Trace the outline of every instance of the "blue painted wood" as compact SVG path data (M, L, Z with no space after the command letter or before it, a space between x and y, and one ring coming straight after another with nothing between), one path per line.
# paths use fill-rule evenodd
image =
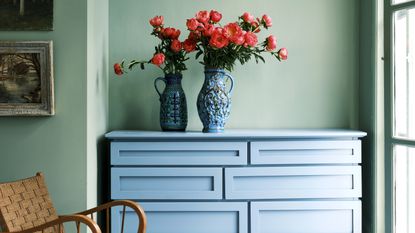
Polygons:
M160 203L150 202L142 202L141 204L147 215L147 233L210 233L214 232L223 233L248 233L248 210L247 203L239 202L214 202L210 203L204 202L177 203L167 202ZM131 210L127 209L125 225L125 233L137 233L138 219ZM118 207L112 209L112 232L120 232L121 226L121 218L122 208Z
M339 233L361 233L361 201L281 201L279 202L251 202L250 211L251 221L250 233Z
M144 207L149 218L148 227L150 233L212 233L248 233L248 226L251 233L361 233L361 210L359 198L361 197L361 155L359 138L364 137L367 133L351 130L228 130L224 133L208 134L197 132L174 133L139 131L117 131L105 134L111 141L111 199L137 199ZM118 232L120 227L120 208L112 210L112 232ZM127 212L127 232L136 232L138 221L131 212ZM252 203L249 214L247 212L247 204Z
M147 200L180 199L184 200L205 199L222 199L222 168L119 168L113 167L111 170L111 199L134 199Z
M247 142L111 142L111 164L114 165L242 165L247 164Z
M263 167L225 168L225 195L226 199L271 199L304 198L346 198L361 197L361 170L360 166L309 166L303 167L293 166L291 167Z
M289 141L255 141L250 143L250 160L251 164L320 164L361 163L361 140L341 140L323 141L297 140L295 141L291 140Z

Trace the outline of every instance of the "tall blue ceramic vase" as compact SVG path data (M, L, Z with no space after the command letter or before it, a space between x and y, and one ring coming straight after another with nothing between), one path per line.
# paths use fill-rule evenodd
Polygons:
M205 79L201 90L198 96L197 105L198 113L203 125L203 132L210 133L216 133L224 131L225 124L230 115L231 105L231 97L233 89L233 85L234 81L232 76L224 71L223 69L215 69L205 68ZM226 84L229 79L229 88Z
M182 75L180 74L168 74L164 77L160 77L155 80L154 83L155 88L160 98L160 126L163 131L185 131L188 122L187 109L186 97L181 85ZM165 87L162 93L158 90L157 84L160 80L165 83Z

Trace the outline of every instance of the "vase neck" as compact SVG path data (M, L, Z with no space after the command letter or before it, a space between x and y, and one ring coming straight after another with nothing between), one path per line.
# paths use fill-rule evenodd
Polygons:
M167 84L181 84L182 76L182 74L166 74L165 77Z

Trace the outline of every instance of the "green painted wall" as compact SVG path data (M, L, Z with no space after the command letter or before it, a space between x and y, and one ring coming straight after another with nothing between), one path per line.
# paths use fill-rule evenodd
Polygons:
M244 1L232 0L223 1L165 0L153 1L135 0L110 1L110 64L115 63L123 58L130 59L136 58L147 59L151 58L154 46L158 41L150 35L151 28L147 20L156 15L164 15L166 25L178 27L182 30L182 41L187 35L185 28L185 19L192 17L200 9L216 9L224 14L223 22L234 20L244 12L248 11L256 15L269 14L273 19L273 27L267 32L261 34L263 39L270 33L277 35L278 45L287 47L289 52L289 61L280 63L270 57L266 57L267 63L255 65L254 61L244 66L238 65L232 74L236 79L232 110L227 128L312 127L357 127L358 102L358 0L295 0L291 1L277 0ZM110 73L110 129L159 129L158 117L159 111L158 97L153 87L154 78L163 74L158 69L149 66L145 71L137 70L119 78ZM192 54L192 61L189 65L189 70L184 73L183 85L187 96L189 111L189 119L188 130L201 130L202 126L198 118L195 102L203 80L203 67L194 60Z
M86 90L87 64L86 60L87 30L87 2L83 0L74 0L66 1L54 0L54 31L48 32L0 32L0 40L54 40L54 67L55 85L56 115L52 117L0 117L0 181L7 181L34 175L38 171L43 171L53 200L59 213L68 213L81 210L86 207Z

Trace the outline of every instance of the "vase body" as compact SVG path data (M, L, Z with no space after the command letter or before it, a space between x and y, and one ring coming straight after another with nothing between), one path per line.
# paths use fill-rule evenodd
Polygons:
M181 85L182 75L180 74L167 74L164 78L162 77L156 79L154 83L156 90L159 95L160 99L160 126L163 131L185 131L188 122L186 97ZM162 81L165 83L165 87L162 93L158 90L157 85L156 85L158 81Z
M198 113L203 125L203 132L223 132L226 122L229 117L231 108L231 98L233 87L233 80L232 76L227 73L222 69L214 69L206 68L204 74L205 72L205 79L197 100L197 105ZM230 83L229 88L227 85L229 79Z

